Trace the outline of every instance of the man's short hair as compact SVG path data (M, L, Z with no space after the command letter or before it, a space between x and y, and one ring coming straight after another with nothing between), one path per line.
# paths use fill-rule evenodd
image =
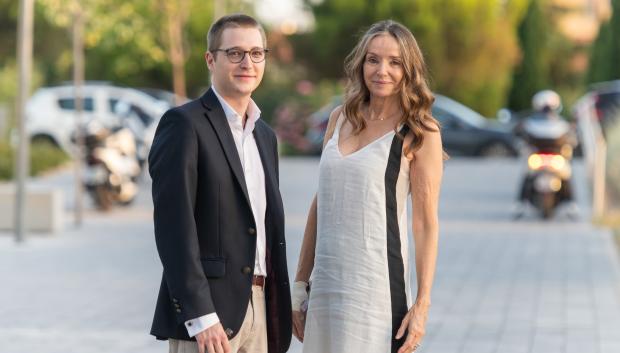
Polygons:
M228 28L255 28L260 31L263 41L263 46L266 47L266 36L263 28L253 17L243 14L231 14L220 18L211 26L207 35L207 47L208 51L212 52L217 49L220 49L221 41L221 37L224 30Z

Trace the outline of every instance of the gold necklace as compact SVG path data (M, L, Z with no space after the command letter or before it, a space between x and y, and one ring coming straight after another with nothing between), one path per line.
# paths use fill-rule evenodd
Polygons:
M381 117L373 119L367 118L365 119L368 121L383 121L396 115L400 113L401 112L396 112L396 113L389 115L386 117Z

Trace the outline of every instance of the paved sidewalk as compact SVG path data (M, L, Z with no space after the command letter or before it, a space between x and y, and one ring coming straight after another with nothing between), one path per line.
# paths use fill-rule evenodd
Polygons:
M440 252L427 335L419 352L446 353L459 352L492 353L620 353L620 265L609 231L594 228L586 222L572 222L562 215L550 222L542 222L532 215L513 223L510 213L521 165L519 161L486 161L454 159L447 162L440 210L441 226ZM0 232L0 304L0 353L118 353L167 352L167 345L148 336L161 268L155 249L152 231L151 208L147 182L136 206L103 214L88 210L83 228L75 230L70 224L64 233L49 237L34 234L24 245L16 245L9 234ZM284 159L281 166L282 190L287 217L287 230L290 275L294 275L307 209L316 188L317 159ZM58 185L70 192L70 175L60 174L36 182ZM583 184L576 183L584 219L589 216ZM290 352L301 352L300 343L294 343ZM582 180L583 170L578 166L576 178Z

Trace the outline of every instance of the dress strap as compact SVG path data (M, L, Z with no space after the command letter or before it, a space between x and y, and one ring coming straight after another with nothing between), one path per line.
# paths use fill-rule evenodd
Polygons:
M406 124L402 124L399 130L399 133L401 134L404 138L409 131L410 130L408 125Z
M343 110L342 109L337 119L335 130L333 135L338 136L339 136L340 129L343 124L345 120L345 118Z

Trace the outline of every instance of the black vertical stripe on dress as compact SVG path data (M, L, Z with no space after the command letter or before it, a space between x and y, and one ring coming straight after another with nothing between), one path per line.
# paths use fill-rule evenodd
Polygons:
M406 298L405 277L404 263L402 258L399 226L397 208L396 187L401 164L403 140L396 135L393 139L389 155L385 178L386 209L387 237L387 254L390 289L392 317L392 331L391 352L394 353L401 347L405 340L406 334L400 339L396 341L395 337L404 317L408 311ZM405 125L400 131L400 135L404 137L410 129Z

